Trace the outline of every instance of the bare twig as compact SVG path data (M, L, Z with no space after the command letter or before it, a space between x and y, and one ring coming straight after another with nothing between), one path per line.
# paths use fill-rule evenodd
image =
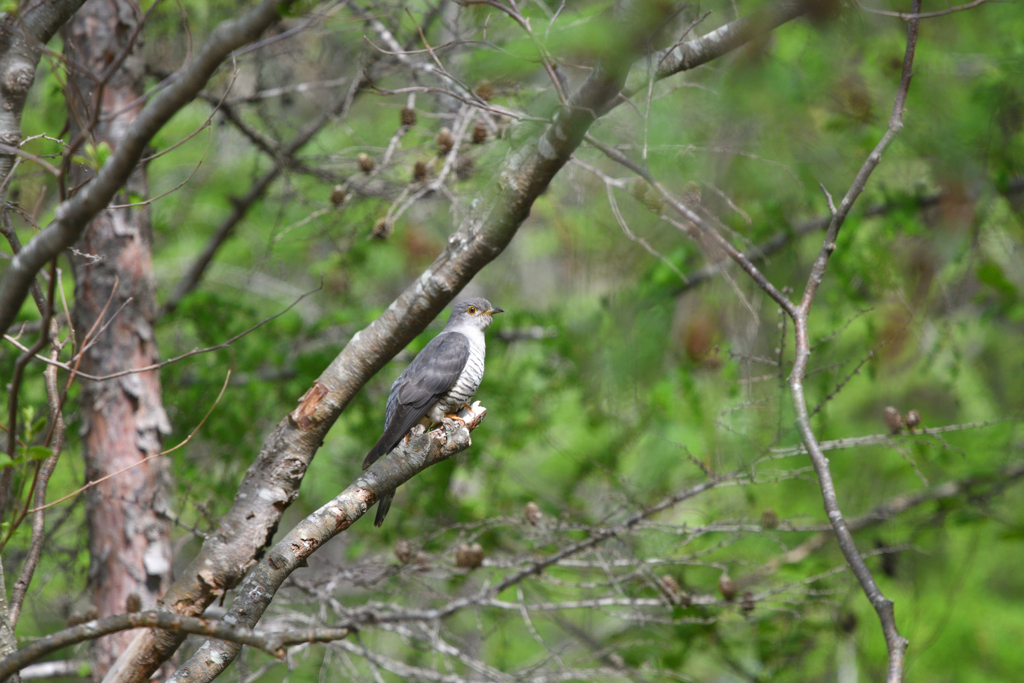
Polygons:
M193 356L200 355L229 347L233 343L285 314L307 297L323 289L323 282L320 286L301 295L285 308L279 312L264 319L252 326L221 343L213 346L200 349L195 349L170 359L146 366L126 370L106 375L97 376L82 372L78 370L78 362L85 350L85 345L74 357L75 364L62 362L36 354L36 358L45 363L65 370L77 377L97 382L106 381L127 375L156 370ZM20 349L26 350L23 344L8 335L4 335L4 339Z
M645 167L635 163L619 151L597 140L592 135L586 135L585 140L614 161L633 171L645 179L677 213L698 228L700 235L710 240L714 246L722 250L734 261L777 303L792 317L797 312L794 304L768 280L750 260L727 240L700 215L671 194Z
M38 505L28 511L32 513L37 513L61 503L109 479L119 475L149 461L169 454L179 449L191 441L219 403L229 383L231 373L229 369L219 393L211 407L204 416L188 435L188 436L176 445L159 453L143 458L132 464L87 483L74 491L56 500L46 504Z
M57 368L49 365L44 372L44 379L51 424L50 433L47 438L47 443L51 449L51 454L36 468L33 501L36 508L44 504L48 483L63 449L66 430L62 412L61 393L58 385ZM42 510L33 510L32 533L28 551L21 571L13 586L9 609L9 617L12 628L17 624L23 602L43 549L45 526L45 516ZM58 345L56 324L51 323L51 358L55 359L61 350Z
M35 343L21 354L16 361L13 375L9 385L8 397L7 452L12 461L16 459L17 436L18 396L25 367L46 344L49 337L49 327L54 309L56 279L56 261L51 264L49 283L43 315L43 324L39 337ZM0 480L0 518L4 515L10 503L10 487L14 466L5 468ZM6 544L18 524L12 523L0 547Z
M859 0L854 3L861 9L869 13L886 16L895 17L905 21L933 18L948 15L957 12L974 8L986 2L988 0L974 0L969 3L945 9L922 13L918 12L906 13L881 10L865 6Z
M22 668L48 654L74 644L92 640L110 633L139 628L155 628L178 633L203 635L257 648L279 659L283 659L286 647L300 643L327 642L346 638L352 631L347 628L313 628L303 631L299 629L281 633L260 633L217 620L182 616L160 611L146 611L112 616L87 622L46 636L0 660L0 679L5 679Z
M796 413L796 423L818 478L825 510L836 534L839 545L861 587L878 615L884 633L889 655L887 679L889 683L898 683L903 680L904 657L908 641L899 633L895 620L892 601L883 595L858 550L840 509L827 458L822 451L812 428L803 386L803 381L810 355L808 316L816 292L822 281L830 257L836 248L836 239L850 208L863 190L869 177L880 161L883 154L902 127L904 108L912 76L912 69L918 34L918 19L911 19L908 24L907 42L901 77L887 131L862 166L850 188L834 212L821 250L812 268L798 311L793 316L796 340L794 364L789 383ZM913 0L913 13L919 12L922 0Z

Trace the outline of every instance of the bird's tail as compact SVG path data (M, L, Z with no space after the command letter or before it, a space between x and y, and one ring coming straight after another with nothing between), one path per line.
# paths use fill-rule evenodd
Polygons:
M374 523L375 527L381 526L389 510L392 501L394 497L394 490L381 494L378 502L376 515ZM385 434L378 441L371 449L365 458L362 464L362 469L365 470L389 451L385 442Z
M377 505L377 510L374 522L375 527L381 527L390 507L395 494L394 490L389 492L382 494Z
M385 440L385 436L382 436L378 441L371 449L364 459L361 469L366 470L381 457L387 453L387 450Z

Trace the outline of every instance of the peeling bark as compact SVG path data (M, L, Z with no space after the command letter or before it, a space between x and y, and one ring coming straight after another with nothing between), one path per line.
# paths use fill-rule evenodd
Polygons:
M151 226L147 207L101 210L78 241L72 259L76 286L74 317L79 346L90 344L79 369L89 374L104 375L153 364L159 360L154 331L155 306L151 254ZM87 501L90 559L89 577L99 618L124 613L130 596L137 595L143 608L153 608L170 581L171 553L168 522L160 513L166 506L167 473L165 461L156 458L121 473L89 490ZM84 73L72 72L68 95L71 138L84 135L85 144L105 144L116 150L124 131L135 121L142 106L136 103L142 92L143 65L137 44L130 44L141 17L137 4L124 0L89 0L65 31L65 51L75 63L85 65L100 82L112 66L117 68L103 87ZM81 413L87 480L91 481L129 467L161 451L161 438L171 430L161 399L159 372L146 371L103 382L83 382ZM92 654L94 676L99 680L135 635L127 630L98 639ZM115 201L128 204L128 197L145 197L147 193L145 170L139 166ZM77 165L70 173L72 187L79 186L93 175L92 169ZM111 116L95 116L97 105L101 114L117 112ZM95 325L95 337L88 338Z

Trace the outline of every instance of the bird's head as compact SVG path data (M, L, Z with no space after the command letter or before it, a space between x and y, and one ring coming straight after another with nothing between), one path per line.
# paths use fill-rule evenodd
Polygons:
M461 325L469 325L481 329L486 329L493 321L493 314L504 312L501 308L492 306L485 298L470 298L455 303L448 322L448 326Z

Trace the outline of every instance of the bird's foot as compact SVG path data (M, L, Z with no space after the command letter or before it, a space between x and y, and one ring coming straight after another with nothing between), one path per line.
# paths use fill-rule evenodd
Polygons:
M486 413L486 409L481 405L480 401L474 401L472 405L465 406L459 410L455 418L459 420L471 430L477 426L481 421Z

